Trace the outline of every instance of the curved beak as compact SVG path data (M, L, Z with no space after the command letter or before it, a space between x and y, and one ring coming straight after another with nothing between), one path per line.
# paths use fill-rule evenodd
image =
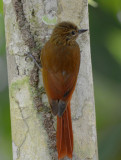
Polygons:
M84 33L85 32L89 30L87 29L80 29L79 31L78 29L78 34Z

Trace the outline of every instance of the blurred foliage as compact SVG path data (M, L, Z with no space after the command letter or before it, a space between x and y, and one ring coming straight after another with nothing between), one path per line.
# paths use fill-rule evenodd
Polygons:
M5 52L5 38L4 25L4 18L2 12L2 7L1 2L3 1L0 0L0 55L3 55Z
M93 72L94 82L95 100L96 108L97 130L98 139L99 160L121 160L121 97L121 38L121 0L96 0L98 1L89 0L90 5L89 8L90 30L92 61ZM8 93L7 84L5 81L6 85L4 89L0 90L0 160L12 160L11 136L10 131L10 117L9 108ZM0 0L0 59L6 63L3 57L5 56L5 43L4 26L2 5L2 1ZM7 74L3 66L2 70L0 67L0 78L2 73ZM91 6L97 7L95 8Z
M0 160L12 160L12 149L11 136L10 119L9 103L8 94L7 77L6 63L5 54L6 53L5 48L5 37L4 24L3 9L3 5L1 0L0 1Z
M0 160L12 160L12 150L11 135L10 120L10 112L9 108L8 91L7 87L1 92L0 93Z
M100 6L102 10L104 10L109 13L110 13L111 17L113 14L115 18L116 14L117 16L118 11L121 11L121 0L96 0L99 5Z
M92 62L94 82L95 100L96 108L97 130L98 139L99 159L102 160L121 160L121 103L121 48L121 13L121 1L117 0L97 0L98 6L97 8L89 7L90 29L90 33L92 58Z
M0 0L0 14L3 14L3 4L2 0Z
M121 64L121 29L113 28L113 32L108 33L107 38L105 43L107 47L107 48L109 51L114 57L117 62L117 64L118 62L120 66Z

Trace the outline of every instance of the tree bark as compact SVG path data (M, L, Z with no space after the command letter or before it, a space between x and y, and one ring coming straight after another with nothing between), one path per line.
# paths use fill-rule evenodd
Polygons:
M43 89L42 77L41 73L30 58L27 58L25 54L28 52L32 53L38 63L41 63L39 61L41 49L44 44L49 38L53 28L56 23L62 21L72 21L80 27L85 29L89 29L88 18L88 4L87 0L33 0L29 1L25 0L3 0L4 2L5 27L6 35L6 44L7 54L8 70L9 88L10 106L11 118L12 134L13 156L13 160L57 160L56 141L56 117L53 117L50 110L46 95ZM73 160L98 160L97 144L94 100L93 89L92 70L91 66L90 45L89 34L87 32L77 39L81 50L81 63L80 70L76 87L71 103L72 117L72 121L74 136L74 147Z

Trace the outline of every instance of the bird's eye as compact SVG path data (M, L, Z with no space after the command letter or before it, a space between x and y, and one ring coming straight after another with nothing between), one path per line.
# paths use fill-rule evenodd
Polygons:
M70 32L73 34L71 35L75 35L75 31Z

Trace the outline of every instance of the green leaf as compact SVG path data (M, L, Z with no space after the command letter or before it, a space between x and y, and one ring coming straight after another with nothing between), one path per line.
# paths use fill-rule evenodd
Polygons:
M93 7L98 7L98 3L93 0L88 0L88 4L92 6Z

